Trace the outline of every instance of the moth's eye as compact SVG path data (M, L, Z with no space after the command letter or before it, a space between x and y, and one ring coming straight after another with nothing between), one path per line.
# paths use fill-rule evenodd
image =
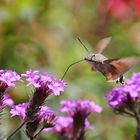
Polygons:
M94 55L93 54L91 58L94 58L96 56Z

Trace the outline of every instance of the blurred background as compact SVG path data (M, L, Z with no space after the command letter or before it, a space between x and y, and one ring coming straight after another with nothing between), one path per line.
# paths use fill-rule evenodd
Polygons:
M61 78L68 65L85 57L87 53L76 38L79 37L89 50L94 51L96 44L100 39L111 36L112 40L106 49L103 54L109 58L117 58L129 56L140 56L140 0L62 0L0 0L0 69L11 69L16 71L22 73L29 69L46 71L57 76L57 78ZM49 96L46 102L47 105L52 107L55 112L59 106L59 101L66 99L91 99L104 108L103 112L100 114L93 114L90 118L90 122L94 125L95 129L86 132L87 140L125 140L123 139L133 140L135 129L135 121L130 118L125 117L114 114L107 104L105 97L106 94L112 87L119 86L114 83L108 83L101 74L97 72L92 72L90 67L85 61L72 67L67 74L64 81L68 83L68 86L60 97ZM32 90L26 87L22 84L19 84L17 88L8 91L12 97L16 104L24 102L28 100L32 93ZM8 109L1 122L0 131L3 135L10 133L13 129L17 127L20 122L19 118L11 118ZM42 140L49 140L51 139L56 140L61 139L56 134L43 132L39 139ZM132 73L140 71L140 67L139 65L125 74L126 79L131 77ZM16 140L27 139L23 131L12 138Z

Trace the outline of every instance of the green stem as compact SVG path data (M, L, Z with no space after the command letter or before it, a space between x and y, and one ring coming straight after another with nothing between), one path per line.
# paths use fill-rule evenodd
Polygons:
M26 122L27 121L23 121L11 134L3 140L8 140L13 136L23 127Z
M42 127L34 137L35 138L38 136L45 127Z
M138 115L135 111L135 117L137 124L137 128L135 136L135 140L140 140L140 120L139 113Z

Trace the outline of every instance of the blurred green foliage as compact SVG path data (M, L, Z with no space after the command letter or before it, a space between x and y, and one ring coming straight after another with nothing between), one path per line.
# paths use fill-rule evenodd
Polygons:
M0 3L0 69L13 69L22 74L26 70L30 69L46 71L55 75L60 79L68 65L83 58L87 55L81 44L77 40L77 36L79 36L83 42L90 50L94 50L95 44L101 39L105 37L112 36L112 40L108 47L103 53L109 58L116 58L136 55L140 55L140 39L139 35L140 31L140 23L138 19L127 23L121 22L110 16L106 16L106 11L102 9L105 1L97 0L95 1L89 0L21 0L1 0ZM94 124L94 132L90 131L87 132L87 139L90 140L125 140L123 139L132 140L135 129L135 122L129 118L117 115L114 114L111 109L107 106L107 102L104 95L113 87L118 85L112 83L108 83L100 73L92 72L89 65L84 62L73 66L67 74L64 80L69 84L65 91L60 97L56 97L50 96L45 103L56 111L59 106L59 101L65 99L91 99L103 107L104 111L100 114L95 114L90 117L90 122ZM28 100L32 93L32 90L20 84L17 89L9 91L15 102L16 103L20 103ZM8 117L4 117L0 130L5 135L8 133L18 125L20 121L15 118L10 118L10 114ZM39 139L41 140L48 139L58 140L59 139L55 134L43 132ZM134 71L140 71L140 66L138 66L134 69L129 71L125 76L129 78ZM18 133L13 139L26 139L23 132L22 134Z

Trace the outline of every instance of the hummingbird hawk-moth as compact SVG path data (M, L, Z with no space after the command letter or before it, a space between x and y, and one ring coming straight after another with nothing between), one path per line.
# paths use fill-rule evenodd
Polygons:
M119 82L123 84L124 83L124 79L123 74L127 72L127 71L135 66L140 62L140 58L135 56L123 58L117 59L109 59L103 55L102 54L103 51L108 45L111 40L111 37L107 37L109 38L105 38L99 41L96 47L95 52L96 53L90 53L89 51L81 41L78 37L78 39L83 46L86 50L88 53L88 54L85 58L70 65L67 69L62 78L64 78L65 75L69 68L73 65L80 62L86 60L84 61L88 62L91 66L92 71L97 71L103 74L109 82L110 81L115 80L117 84Z

